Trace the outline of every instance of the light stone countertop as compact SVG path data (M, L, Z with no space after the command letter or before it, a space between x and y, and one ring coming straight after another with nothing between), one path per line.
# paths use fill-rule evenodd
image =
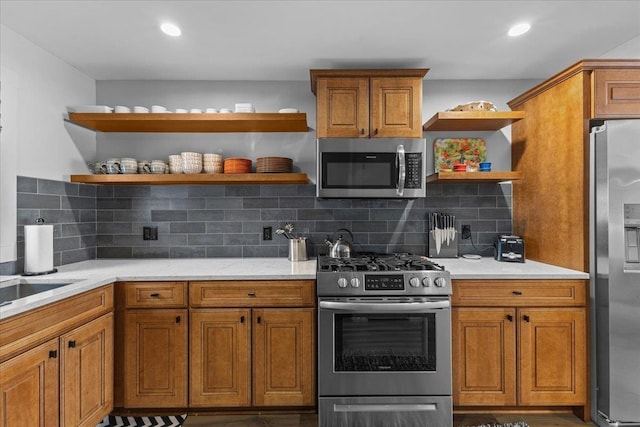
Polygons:
M291 262L284 258L208 258L206 259L110 259L86 261L58 267L58 272L50 275L26 277L18 276L0 276L0 287L10 286L26 280L32 283L52 283L64 281L74 282L71 284L14 301L10 304L0 307L0 319L4 319L53 302L117 281L190 280L316 280L316 261ZM479 260L438 258L432 260L446 268L451 274L452 279L589 279L589 274L528 260L524 263L497 262L492 258L483 258Z

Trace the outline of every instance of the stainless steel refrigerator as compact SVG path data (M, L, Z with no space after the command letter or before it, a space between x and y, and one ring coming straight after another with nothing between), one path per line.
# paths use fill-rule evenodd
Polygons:
M640 155L640 120L612 120L591 124L591 177L592 181L591 202L591 273L592 323L592 387L593 406L592 417L599 426L640 426Z

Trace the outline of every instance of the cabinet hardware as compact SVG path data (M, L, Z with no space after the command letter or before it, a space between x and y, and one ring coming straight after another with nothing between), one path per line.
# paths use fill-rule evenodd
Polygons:
M523 318L524 321L528 323L530 322L530 317L528 315L524 315Z
M365 133L365 131L363 127L360 132L361 135L364 135Z
M513 293L511 294L516 295L522 295L522 292L517 290L511 292Z
M374 135L378 135L378 130L377 127L374 131Z
M249 292L248 295L250 297L254 297L256 296L255 292Z
M261 322L261 316L258 316L256 320L259 325Z
M150 297L156 298L160 296L160 294L158 293L153 293L149 295L151 296Z
M242 323L246 322L245 321L245 316L241 316L240 321Z
M513 316L510 314L509 313L506 317L508 321L513 322Z
M176 318L176 322L178 325L181 321L181 316L177 316Z
M76 341L74 340L72 340L68 342L68 347L71 348L75 348L76 346Z
M57 350L53 350L49 351L49 358L53 359L57 358Z

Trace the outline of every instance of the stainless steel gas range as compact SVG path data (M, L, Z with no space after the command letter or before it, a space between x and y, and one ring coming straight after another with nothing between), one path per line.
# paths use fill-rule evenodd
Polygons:
M399 427L452 426L451 331L450 297L452 288L449 273L423 256L408 254L362 254L351 258L318 257L317 285L318 301L318 354L319 426L324 427Z

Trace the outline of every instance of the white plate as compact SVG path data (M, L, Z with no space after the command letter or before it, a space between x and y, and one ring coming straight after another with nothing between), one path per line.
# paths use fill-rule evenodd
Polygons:
M298 109L292 108L283 108L278 111L280 113L298 113L299 111Z
M112 107L101 105L83 105L81 106L75 106L67 107L67 111L70 113L110 113L113 111Z

